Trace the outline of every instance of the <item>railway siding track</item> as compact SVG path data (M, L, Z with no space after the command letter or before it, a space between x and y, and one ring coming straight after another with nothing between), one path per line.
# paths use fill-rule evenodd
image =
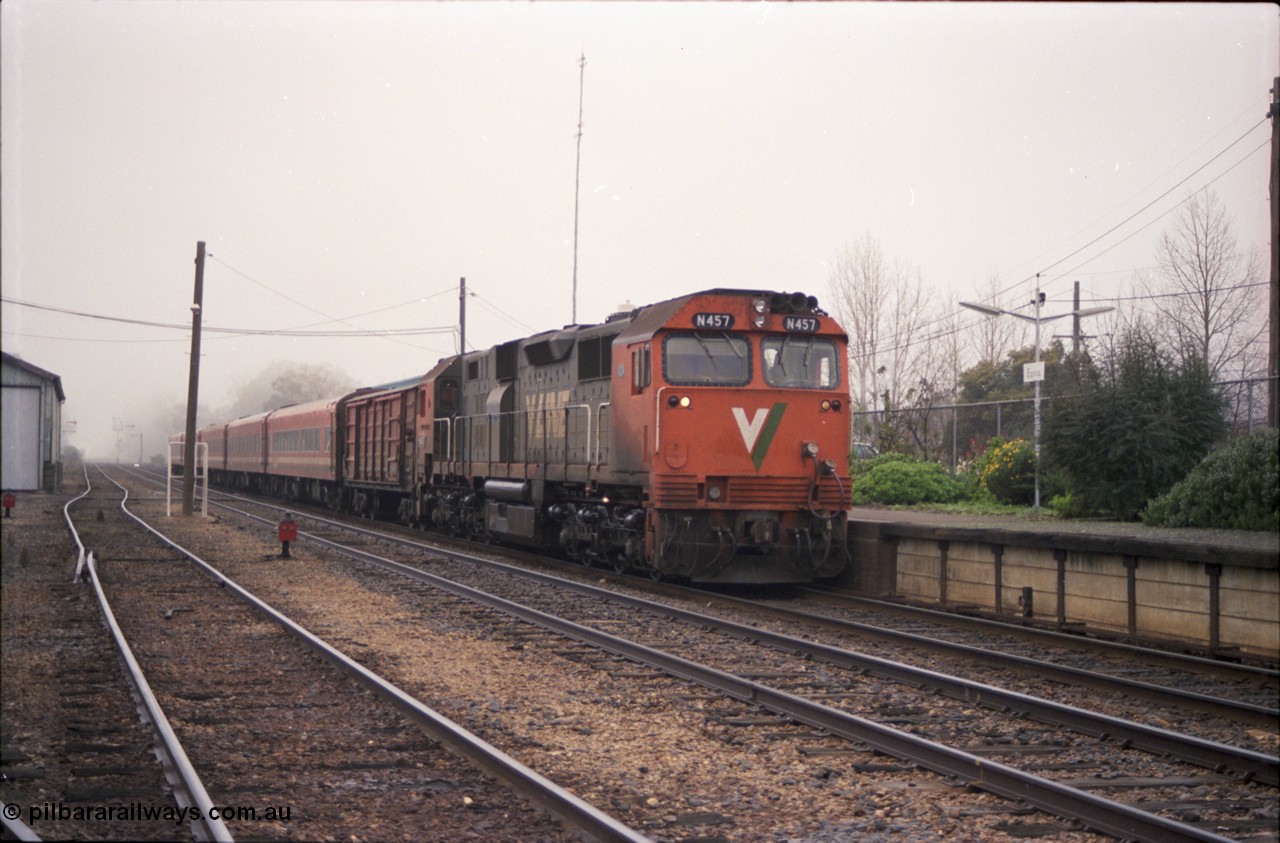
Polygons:
M922 762L949 775L957 775L1009 796L1016 796L1067 815L1085 817L1090 824L1115 834L1134 835L1148 839L1169 839L1177 835L1185 835L1187 839L1216 839L1212 829L1231 827L1220 824L1229 820L1201 822L1199 828L1175 822L1168 825L1155 816L1136 816L1106 800L1100 801L1080 796L1080 787L1116 789L1123 787L1135 790L1166 789L1188 786L1211 787L1230 783L1227 778L1215 775L1197 774L1170 777L1167 772L1162 775L1126 775L1108 771L1104 778L1111 784L1101 785L1098 774L1087 780L1072 780L1073 787L1058 788L1037 783L1035 787L1047 792L1057 791L1055 795L1032 794L1025 776L988 759L995 754L1018 755L1019 749L989 745L978 747L988 760L964 753L959 757L943 746L940 753L929 747L922 757L920 746L904 754L899 734L888 736L880 732L874 723L864 722L851 729L848 714L836 714L809 707L808 702L778 689L736 678L711 677L711 672L662 653L642 652L645 648L630 644L622 645L543 617L536 619L518 609L513 610L527 619L581 637L592 638L596 645L643 660L671 673L712 685L731 695L753 703L767 702L768 706L796 720L892 754L928 759ZM1263 774L1274 778L1274 759L1259 758L1249 761L1273 772ZM996 725L977 732L995 737L1008 732L1008 726ZM769 675L778 678L804 674L804 667L798 671L781 668ZM1270 823L1264 812L1262 819L1240 819L1235 827L1242 828L1253 822ZM704 626L716 624L713 618L685 618ZM703 646L685 640L676 644L677 649ZM1115 747L1102 747L1101 755L1116 755ZM1183 807L1171 811L1180 816L1192 816ZM1163 803L1183 805L1177 798L1163 798ZM1143 762L1134 762L1131 755L1126 763L1140 769ZM824 693L828 695L846 693L827 687ZM1068 762L1078 768L1083 762L1077 757ZM1161 799L1150 799L1144 804L1161 804ZM1241 774L1249 778L1259 774L1245 771ZM994 693L995 689L983 689L981 693ZM1118 812L1111 819L1104 816L1111 812ZM1068 805L1074 800L1079 800L1075 808ZM647 628L645 634L660 635ZM1123 738L1122 742L1134 743L1131 738ZM528 601L528 595L522 592L522 600ZM920 710L933 711L916 704ZM944 723L951 716L942 716Z
M51 839L75 838L172 839L176 826L172 821L142 819L131 807L144 803L153 808L176 807L167 794L169 786L151 748L152 732L140 722L116 652L105 633L93 595L83 584L72 582L75 553L69 553L61 500L41 502L47 511L42 519L32 518L29 510L5 522L3 532L3 647L4 701L0 764L6 814ZM111 819L100 817L98 809L117 809Z
M104 561L101 574L123 624L196 765L204 772L218 805L237 809L236 819L227 822L235 833L257 839L424 839L449 839L474 835L546 840L571 839L580 834L518 797L420 731L392 707L361 692L354 683L314 657L274 622L261 618L231 594L237 586L223 576L205 577L170 547L143 536L119 509L103 505L81 528L88 546L97 548ZM586 811L602 822L592 832L602 839L637 840L637 834L587 806Z

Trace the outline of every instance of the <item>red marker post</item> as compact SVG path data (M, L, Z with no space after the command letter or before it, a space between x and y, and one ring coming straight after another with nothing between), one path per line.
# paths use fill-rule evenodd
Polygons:
M3 493L3 508L4 512L3 517L7 518L11 517L11 509L16 506L16 496L10 492Z
M278 530L278 536L282 546L280 558L290 558L289 546L291 542L297 541L298 533L298 528L296 522L292 520L291 514L286 513L285 518L279 523Z

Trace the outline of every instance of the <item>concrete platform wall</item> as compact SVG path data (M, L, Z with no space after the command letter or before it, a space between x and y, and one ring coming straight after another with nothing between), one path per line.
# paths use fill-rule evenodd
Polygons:
M1152 548L1149 543L1091 539L1068 535L1041 535L980 529L953 529L861 522L851 526L855 562L848 584L863 593L964 608L1010 617L1023 617L1061 628L1084 627L1142 639L1186 643L1194 647L1227 653L1236 651L1275 659L1280 652L1280 576L1274 558L1234 558L1189 547L1180 559L1176 547ZM1206 555L1223 561L1204 562Z

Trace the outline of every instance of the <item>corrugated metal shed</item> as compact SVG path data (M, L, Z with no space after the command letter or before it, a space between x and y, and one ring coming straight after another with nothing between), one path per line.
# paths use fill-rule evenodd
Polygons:
M0 414L0 484L6 491L56 490L61 480L61 407L65 397L60 377L10 354L0 351L0 384L2 395Z

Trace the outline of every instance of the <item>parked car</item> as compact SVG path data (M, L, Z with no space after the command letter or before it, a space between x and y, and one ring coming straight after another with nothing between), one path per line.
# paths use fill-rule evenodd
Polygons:
M869 443L861 442L854 442L851 447L851 452L855 459L867 459L879 455L878 449Z

